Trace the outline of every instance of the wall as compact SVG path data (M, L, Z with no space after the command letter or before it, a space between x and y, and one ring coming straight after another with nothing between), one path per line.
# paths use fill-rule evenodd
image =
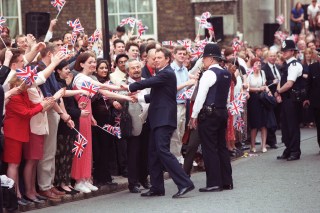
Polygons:
M81 23L84 28L86 33L90 35L93 33L96 28L95 5L95 0L67 0L67 2L60 14L58 18L58 22L54 32L54 36L63 36L64 33L73 30L65 23L69 20L73 20L79 18ZM26 22L25 18L27 12L49 12L51 16L51 19L55 18L58 12L55 8L51 5L50 0L21 0L22 24L23 28L23 32L25 32Z

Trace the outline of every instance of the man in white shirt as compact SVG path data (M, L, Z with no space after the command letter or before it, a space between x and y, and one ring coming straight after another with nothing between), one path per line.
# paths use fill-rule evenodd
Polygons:
M317 0L312 0L310 5L307 7L307 11L309 23L309 27L310 31L314 31L316 26L316 16L317 14L320 10L319 8L320 6L317 2Z
M212 192L233 189L232 172L229 153L226 147L226 133L228 114L226 106L231 80L231 75L229 71L225 70L218 65L222 58L220 49L217 44L209 43L205 47L203 55L203 64L205 69L207 69L203 74L200 80L198 92L195 102L190 122L192 128L196 128L199 122L198 132L201 140L203 158L206 170L206 175L207 179L206 183L206 187L198 189L201 192Z
M281 79L280 83L277 90L275 94L278 102L282 102L281 119L281 123L282 139L286 147L282 155L277 157L278 160L286 159L287 161L291 161L300 159L301 152L300 147L300 141L301 140L299 123L300 109L301 102L297 99L302 98L294 91L299 91L302 79L302 75L303 67L297 60L294 56L296 49L294 42L291 40L285 40L282 44L282 48L283 56L286 61L282 70Z

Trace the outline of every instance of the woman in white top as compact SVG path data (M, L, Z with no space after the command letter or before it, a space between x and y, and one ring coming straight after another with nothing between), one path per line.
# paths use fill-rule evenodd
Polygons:
M259 99L260 93L264 91L270 91L266 85L266 81L265 74L261 69L261 63L259 58L255 58L251 60L251 66L254 72L248 76L248 80L250 97L248 101L248 123L251 129L251 151L256 152L255 144L257 132L259 128L261 131L262 149L262 153L267 151L266 147L267 127L266 129L267 121L267 117L263 106Z

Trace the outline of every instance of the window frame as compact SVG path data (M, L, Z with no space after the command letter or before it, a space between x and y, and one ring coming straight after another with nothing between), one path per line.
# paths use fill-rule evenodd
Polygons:
M22 34L22 22L21 5L21 0L15 0L17 1L17 5L18 9L17 7L18 12L17 10L18 15L16 16L3 16L7 19L18 19L18 32L16 32L16 35ZM0 0L0 13L2 17L3 14L3 1L6 1L4 0ZM7 1L11 1L13 0L9 0Z

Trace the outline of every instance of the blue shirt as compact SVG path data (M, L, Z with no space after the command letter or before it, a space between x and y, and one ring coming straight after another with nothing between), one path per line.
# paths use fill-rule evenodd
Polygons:
M174 60L171 64L171 66L175 73L177 81L177 86L182 84L189 80L188 71L186 67L185 66L179 67L177 63ZM187 89L185 88L184 88L179 91L177 91L177 97L181 94ZM185 100L177 100L177 103L180 104L184 103L187 101Z
M46 97L50 97L54 95L60 88L60 87L55 77L55 75L53 71L50 76L48 78L45 83L39 86L45 98ZM42 66L46 67L44 63L42 61L38 63L42 65Z

